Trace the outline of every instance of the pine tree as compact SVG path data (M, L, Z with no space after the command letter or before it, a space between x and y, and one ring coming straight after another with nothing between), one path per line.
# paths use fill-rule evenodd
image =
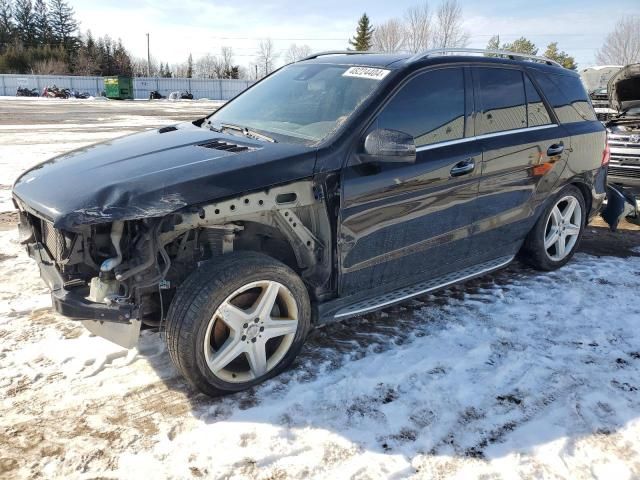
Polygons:
M520 37L520 38L509 44L504 44L503 49L513 52L532 55L537 55L538 49L534 43L524 37Z
M164 65L161 61L159 69L159 77L165 77L165 74Z
M372 42L372 38L374 30L370 23L369 17L364 12L359 20L358 25L356 30L356 34L353 38L349 40L350 45L354 47L356 51L368 51L371 47Z
M500 39L499 35L495 35L490 38L490 39L486 47L487 50L499 50L500 48Z
M36 37L36 41L41 44L50 44L52 37L51 27L49 23L49 14L47 6L44 0L35 0L34 7L34 20Z
M74 35L78 28L78 24L75 18L74 10L63 0L50 0L50 8L49 21L52 32L52 37L55 42L65 47L68 52L76 50L78 46L78 38Z
M36 28L34 18L33 6L31 0L16 0L14 8L14 16L16 24L16 31L18 37L26 48L35 46L36 36Z
M192 78L193 74L193 58L191 53L190 52L187 62L187 78Z
M574 57L569 56L565 51L559 51L557 42L553 42L548 45L546 50L544 56L559 63L564 67L568 69L574 70L578 69Z
M14 36L15 26L13 20L12 0L0 0L0 53L5 52L8 46L12 41Z

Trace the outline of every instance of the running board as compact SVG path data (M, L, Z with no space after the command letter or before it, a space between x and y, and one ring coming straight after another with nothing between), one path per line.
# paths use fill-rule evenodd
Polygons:
M398 303L416 296L431 292L447 286L473 278L501 268L509 264L514 258L514 256L505 256L458 271L454 272L423 282L403 288L375 297L358 302L348 306L340 310L335 314L334 319L340 319L363 314L380 309L384 307Z

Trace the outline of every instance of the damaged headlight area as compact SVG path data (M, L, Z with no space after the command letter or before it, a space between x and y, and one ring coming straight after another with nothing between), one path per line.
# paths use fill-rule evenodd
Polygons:
M54 228L52 223L29 213L21 212L19 229L21 242L38 264L43 278L51 290L55 309L68 317L85 320L128 324L139 320L143 327L158 327L166 306L170 304L175 289L200 263L227 252L232 248L235 232L243 230L242 226L232 224L174 232L174 225L182 220L180 214L160 218L115 222L79 227L77 232L69 232ZM95 332L105 337L105 332ZM117 343L124 342L109 338Z

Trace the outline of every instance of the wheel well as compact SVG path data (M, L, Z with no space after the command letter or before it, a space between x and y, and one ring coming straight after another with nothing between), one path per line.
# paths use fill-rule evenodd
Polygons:
M234 251L251 251L265 254L283 263L300 275L300 269L297 262L295 253L290 243L281 231L271 226L255 222L243 222L243 230L238 233L234 241Z
M589 218L592 208L592 197L590 188L585 184L581 182L572 182L571 184L579 189L582 194L583 198L585 202L585 206L587 210L586 215L586 221L588 222Z

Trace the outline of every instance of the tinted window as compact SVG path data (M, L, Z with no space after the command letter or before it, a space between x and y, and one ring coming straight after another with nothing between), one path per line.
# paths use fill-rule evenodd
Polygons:
M480 111L479 120L477 124L477 134L484 134L523 128L527 127L527 118L525 94L522 73L517 70L513 70L493 68L475 68L474 73L474 79L477 86L478 107Z
M591 107L587 94L578 77L574 77L569 75L553 74L547 74L537 71L532 71L533 75L536 81L541 87L546 97L549 101L561 123L568 123L589 120L596 120L595 113Z
M524 77L526 97L527 101L527 119L529 127L545 125L552 123L550 116L539 94L529 78L525 75Z
M450 68L424 73L409 81L390 101L378 117L378 128L383 128L401 131L413 135L417 146L427 145L450 140L459 139L464 136L464 113L465 109L464 80L463 70L459 68Z

